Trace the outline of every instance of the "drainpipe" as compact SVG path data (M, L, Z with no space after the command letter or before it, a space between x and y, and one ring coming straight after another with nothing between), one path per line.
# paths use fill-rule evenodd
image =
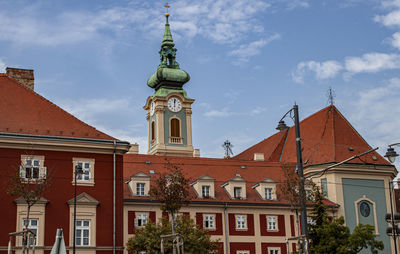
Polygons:
M231 253L229 251L229 231L228 229L229 225L228 227L227 210L227 203L225 203L224 208L224 215L225 231L225 249L226 249L225 253L227 254Z
M113 254L117 253L116 252L116 142L114 139L113 163Z

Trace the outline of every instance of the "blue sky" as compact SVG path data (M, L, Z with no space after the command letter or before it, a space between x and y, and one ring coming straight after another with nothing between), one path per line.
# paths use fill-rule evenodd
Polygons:
M335 105L371 145L382 147L383 154L388 144L400 141L400 0L337 0L333 1L315 0L205 0L201 1L171 0L170 21L172 33L177 49L177 61L191 76L191 81L185 85L188 95L196 100L193 106L193 140L195 148L200 148L202 156L223 157L223 140L230 139L235 154L273 134L280 118L295 102L299 105L301 119L328 105L327 91L331 86L335 93ZM147 97L154 92L145 83L159 63L159 50L165 21L163 4L167 1L73 1L0 1L0 68L2 72L6 66L35 69L36 91L86 122L118 138L140 144L141 153L147 152L147 124L143 107Z

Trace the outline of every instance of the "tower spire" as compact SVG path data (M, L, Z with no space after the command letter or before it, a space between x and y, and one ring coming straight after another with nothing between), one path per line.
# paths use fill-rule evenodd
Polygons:
M181 70L179 64L176 60L176 52L177 50L173 41L169 21L169 17L170 15L168 11L170 7L168 3L164 6L167 8L167 12L165 14L166 20L163 38L162 39L161 48L159 52L160 56L160 63L158 66L157 70L148 80L147 85L157 91L161 88L173 89L178 90L182 90L183 85L190 80L189 74L183 70Z
M169 19L168 21L170 14L169 15L168 10L170 7L167 2L165 6L167 8L167 12L165 13L166 21L163 38L161 46L162 47L166 46L173 47L176 45L173 42L172 35L170 30Z

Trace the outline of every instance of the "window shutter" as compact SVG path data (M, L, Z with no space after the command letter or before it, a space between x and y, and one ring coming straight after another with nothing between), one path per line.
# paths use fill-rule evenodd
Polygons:
M20 168L20 178L25 178L26 176L26 170L25 166L21 165Z
M134 220L134 226L137 227L138 227L138 219L136 217Z
M47 168L45 167L40 167L39 174L39 178L41 179L45 179L46 177L47 172Z

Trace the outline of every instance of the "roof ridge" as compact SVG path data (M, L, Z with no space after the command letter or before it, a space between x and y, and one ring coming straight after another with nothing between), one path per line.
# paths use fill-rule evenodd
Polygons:
M0 76L3 76L7 78L11 81L27 91L41 100L45 102L47 102L54 106L55 106L56 109L67 114L67 116L71 118L72 119L76 120L82 124L110 138L115 140L117 139L103 132L88 124L84 122L67 111L63 109L51 101L42 96L36 92L34 90L30 89L17 81L17 80L11 77L6 74L2 73L0 73Z
M332 128L333 142L334 144L333 149L334 157L334 161L337 161L336 150L336 139L335 122L335 118L333 114L335 113L333 112L337 112L336 106L335 108L334 105L331 105L333 109L332 114Z

